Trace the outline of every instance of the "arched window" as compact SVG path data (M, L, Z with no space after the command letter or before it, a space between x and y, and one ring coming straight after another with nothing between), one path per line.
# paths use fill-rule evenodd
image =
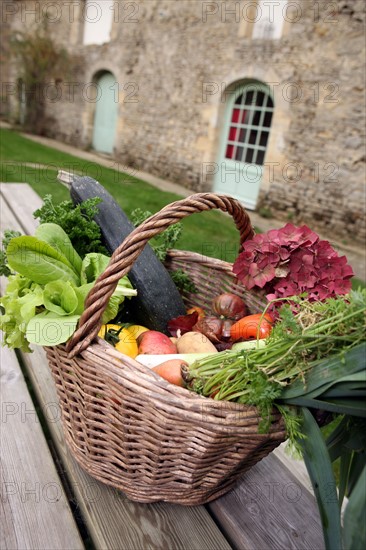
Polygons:
M273 109L273 102L270 96L265 91L258 89L258 86L249 86L236 99L232 109L231 120L228 136L225 158L232 159L241 162L263 165L272 117Z
M226 102L224 123L221 130L221 141L218 162L218 169L215 173L214 190L220 193L228 193L242 201L247 208L254 209L256 205L263 173L263 169L274 108L274 103L268 86L258 81L249 81L243 84L230 86L225 93Z

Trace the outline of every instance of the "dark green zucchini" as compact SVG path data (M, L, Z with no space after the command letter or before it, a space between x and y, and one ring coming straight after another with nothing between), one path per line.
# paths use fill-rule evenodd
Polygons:
M130 280L137 292L137 296L125 301L126 307L124 319L146 326L151 329L167 333L167 324L169 320L179 315L185 314L185 307L178 291L168 272L148 244L144 249L133 265L128 275ZM103 201L98 206L99 211L94 219L101 229L104 244L111 254L130 233L135 228L121 208L107 191L93 178L75 176L70 187L70 195L75 205L92 197L99 197Z

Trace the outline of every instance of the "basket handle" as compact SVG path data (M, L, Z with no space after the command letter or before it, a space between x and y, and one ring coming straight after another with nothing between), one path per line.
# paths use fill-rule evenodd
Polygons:
M226 195L207 193L198 193L171 203L149 218L131 232L114 252L106 269L98 278L89 293L85 301L85 309L80 319L78 327L66 345L66 350L71 358L85 349L97 335L101 324L102 315L120 279L128 273L133 263L142 251L149 239L158 235L171 225L192 214L215 209L219 209L231 215L240 234L240 249L243 242L254 235L249 216L240 202L232 197Z

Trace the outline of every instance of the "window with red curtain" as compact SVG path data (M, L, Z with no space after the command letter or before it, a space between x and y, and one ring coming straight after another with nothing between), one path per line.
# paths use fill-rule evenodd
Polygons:
M269 94L261 90L256 89L252 86L237 97L232 110L226 148L226 158L246 163L263 164L273 112L273 102Z

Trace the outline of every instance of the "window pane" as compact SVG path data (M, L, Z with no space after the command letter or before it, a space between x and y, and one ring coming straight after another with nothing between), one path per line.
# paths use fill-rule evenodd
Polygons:
M229 134L229 139L230 141L234 141L236 140L237 128L235 127L230 127Z
M84 14L87 13L87 17L84 21L84 31L83 42L85 45L96 44L100 45L110 41L110 35L113 21L114 7L115 4L113 0L87 0L86 2Z
M257 98L256 105L258 106L262 106L265 98L265 94L262 92L258 92L257 94Z
M259 144L264 147L266 147L268 141L269 133L267 132L262 132L260 136L260 142Z
M248 143L253 144L257 143L256 142L257 135L257 131L256 130L252 130L249 135L249 138Z
M271 124L272 114L271 112L266 112L264 116L263 126L269 128Z
M241 95L239 95L235 102L236 105L240 105L242 103L243 95L242 93Z
M243 152L244 148L242 147L237 147L235 158L235 160L242 161Z
M226 153L226 158L231 159L233 158L233 145L228 144L227 146Z
M240 109L236 108L234 110L233 108L232 118L232 122L234 123L238 123L239 121Z
M246 105L250 105L253 104L253 100L254 92L252 91L250 91L246 93L245 98L245 103Z
M247 163L251 163L253 158L254 149L248 148L246 152L245 158L245 162Z
M239 139L237 141L244 143L246 138L247 130L245 128L241 128L239 134Z
M261 111L255 111L252 122L253 127L254 126L259 126L260 121Z
M259 150L257 152L256 164L259 165L263 165L265 153L265 151Z
M256 18L252 36L253 39L262 39L266 40L275 39L279 39L282 35L282 31L285 19L284 15L286 7L287 0L259 0L258 5L258 11L262 17Z
M241 122L242 124L246 124L248 121L249 115L249 111L247 110L243 110L242 113Z

